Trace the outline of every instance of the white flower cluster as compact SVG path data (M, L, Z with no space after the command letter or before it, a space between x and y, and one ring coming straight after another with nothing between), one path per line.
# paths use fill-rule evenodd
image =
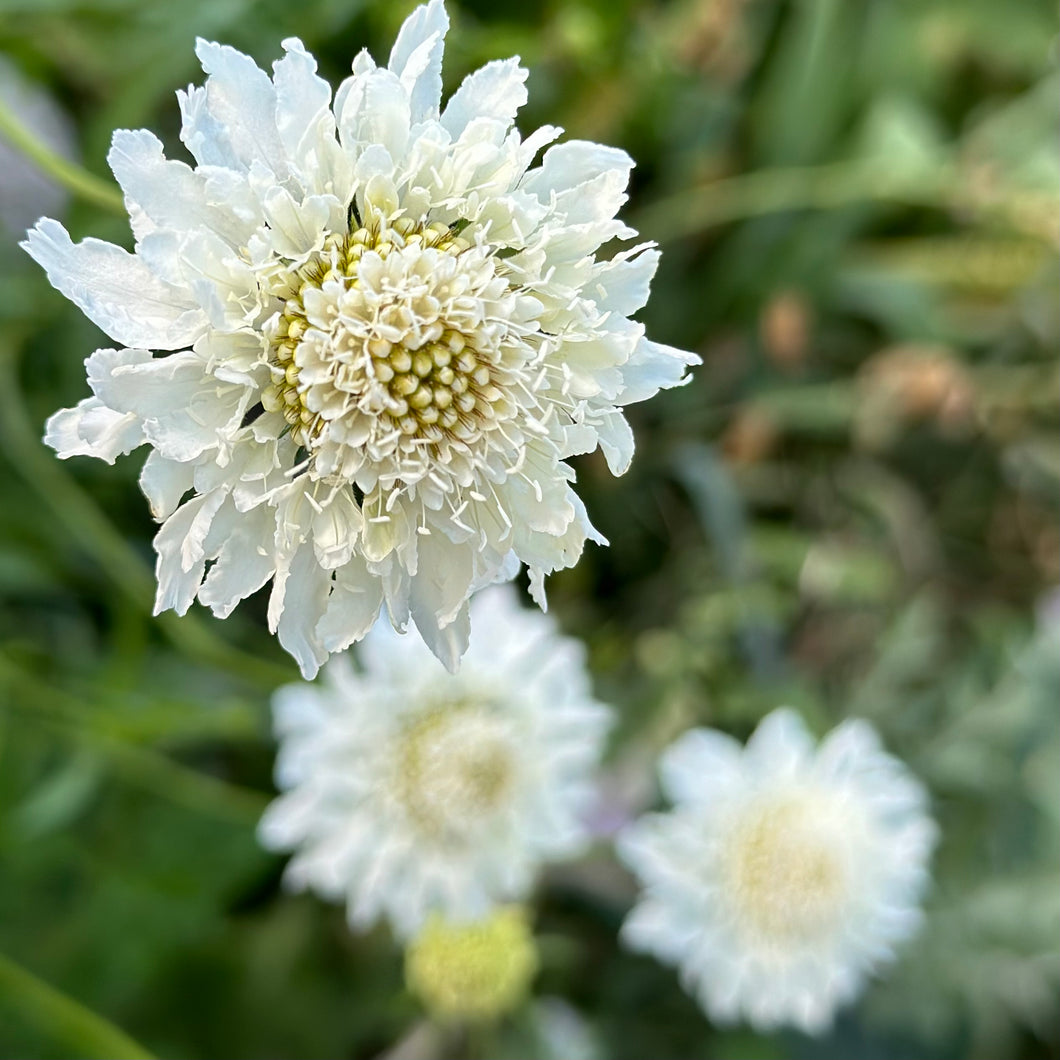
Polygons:
M492 911L497 904L527 897L541 862L577 855L590 838L585 821L594 794L592 783L611 713L591 698L581 644L558 634L548 616L521 608L510 586L494 586L477 594L471 604L475 632L459 675L447 674L422 643L379 623L359 646L360 672L342 657L328 663L322 686L305 683L282 688L273 700L279 748L276 779L283 793L267 810L258 833L269 848L296 851L287 868L287 883L347 902L351 925L362 929L384 916L402 937L413 935L434 912L450 920L475 920Z
M926 792L899 761L883 751L871 726L860 720L845 721L817 747L798 714L783 707L764 718L745 748L721 732L701 729L687 733L661 758L661 782L675 809L640 819L619 836L619 853L645 885L645 892L623 927L624 941L680 968L683 981L713 1020L726 1024L743 1018L764 1031L789 1023L811 1034L827 1030L837 1007L855 998L870 970L893 957L892 947L915 932L921 918L919 899L929 879L928 862L937 831L926 811Z
M221 617L270 580L269 625L309 678L327 657L365 636L384 603L396 628L412 620L436 656L454 670L469 641L468 600L475 590L528 566L535 599L544 606L544 575L576 563L587 538L603 543L573 489L568 457L601 448L614 474L627 470L634 442L621 408L681 382L696 356L652 342L629 317L644 305L659 255L647 242L598 261L601 245L636 233L616 218L633 163L624 152L575 139L547 148L562 130L546 126L524 140L513 126L527 75L516 59L492 62L469 76L441 110L441 64L448 19L441 0L433 0L406 19L385 68L363 51L334 96L299 40L289 39L271 77L230 46L198 42L206 83L180 94L183 141L197 165L168 160L150 131L117 131L109 158L131 214L136 253L91 238L75 245L58 221L39 221L24 245L56 286L123 348L97 350L86 362L93 396L51 417L45 438L61 456L90 455L110 461L144 443L152 446L140 482L158 520L158 608L185 612L196 597Z
M355 928L384 919L405 939L434 922L412 961L412 979L445 1010L474 1004L447 982L448 921L476 920L528 895L542 862L579 853L610 712L591 698L582 649L499 585L527 565L533 597L544 608L544 575L573 564L595 532L574 489L568 458L600 448L614 474L626 471L634 446L622 408L682 382L696 356L652 342L630 317L645 304L659 255L647 242L598 261L602 245L637 234L616 219L633 162L623 152L580 140L550 146L562 130L546 126L524 140L513 126L527 75L516 59L490 63L469 76L441 110L441 61L448 20L441 0L432 0L405 21L385 68L362 52L334 97L299 40L288 40L271 78L233 48L198 42L207 83L180 95L183 140L197 165L168 160L151 132L118 131L109 158L131 214L135 253L90 238L76 245L57 221L40 220L24 245L59 289L120 345L87 358L91 397L51 417L45 438L61 455L113 459L145 443L151 447L139 481L159 521L157 608L185 612L196 597L221 617L271 580L268 623L307 675L358 640L360 665L336 658L319 684L284 687L274 700L280 794L258 831L266 847L293 852L286 880L346 903ZM619 852L646 887L622 932L627 943L675 964L712 1019L821 1031L916 924L935 832L922 789L863 722L846 722L816 747L795 712L778 710L764 720L745 748L716 731L690 731L662 759L663 785L675 809L639 820L620 836ZM501 1000L520 995L535 963L528 948ZM492 963L472 960L461 974L476 984L494 975ZM521 913L499 914L499 923L527 934ZM411 619L424 641L400 636Z

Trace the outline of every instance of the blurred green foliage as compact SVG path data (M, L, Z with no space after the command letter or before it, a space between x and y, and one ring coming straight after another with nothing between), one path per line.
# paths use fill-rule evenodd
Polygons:
M141 458L61 464L38 441L45 416L85 395L82 360L103 339L16 250L13 229L1 241L0 458L0 1056L41 1058L145 1055L121 1030L158 1056L256 1058L489 1056L524 1058L1028 1058L1060 1055L1060 494L1056 10L1046 0L536 0L509 10L469 0L451 6L446 88L483 61L519 52L532 71L523 131L545 123L626 148L638 162L626 216L666 251L644 321L655 338L702 352L693 384L632 410L639 452L629 475L613 481L596 457L578 461L579 489L610 544L551 581L552 606L567 629L588 641L599 694L622 712L606 778L615 816L652 805L655 754L689 724L715 724L743 737L779 701L798 705L821 732L849 713L868 717L931 788L943 833L926 931L824 1041L712 1029L669 970L619 949L615 934L633 887L606 849L546 875L535 908L544 964L533 1005L498 1029L455 1042L428 1024L402 983L400 955L385 933L351 937L340 910L280 890L280 862L256 849L253 825L270 792L269 692L296 670L265 632L260 600L221 624L204 612L152 619L151 522L135 484ZM201 79L192 50L195 35L227 41L268 64L285 36L300 35L335 84L363 44L383 56L410 5L354 0L0 0L0 48L12 67L70 116L85 169L105 181L104 157L113 128L150 126L180 155L173 89ZM129 242L122 218L79 196L66 211L72 233ZM0 202L21 194L18 168L8 164Z

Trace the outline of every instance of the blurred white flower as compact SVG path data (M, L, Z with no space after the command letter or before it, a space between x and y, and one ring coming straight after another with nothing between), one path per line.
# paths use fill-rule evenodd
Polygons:
M765 718L744 748L723 733L699 728L684 735L663 755L660 768L664 790L676 806L671 812L645 816L619 836L619 854L638 876L646 890L621 929L624 942L679 967L683 983L713 1020L726 1024L743 1018L761 1031L789 1023L811 1034L828 1029L836 1008L855 997L872 969L892 958L892 946L914 933L921 919L920 898L929 879L928 862L937 831L926 810L926 793L901 762L884 752L872 727L862 720L845 721L816 746L799 715L783 707Z
M484 917L497 903L526 897L541 862L579 854L590 837L585 819L594 795L593 774L600 757L611 712L592 699L581 643L557 634L551 618L520 607L510 586L495 586L478 593L470 606L476 629L459 675L448 675L419 640L403 636L381 621L359 646L360 673L342 656L325 667L323 685L299 684L280 689L273 702L279 744L275 779L283 793L267 810L258 831L262 843L271 849L294 850L285 879L296 888L310 887L326 898L347 900L350 924L360 929L385 916L401 936L413 934L433 911L452 921Z
M230 47L198 41L206 85L180 94L183 140L198 165L166 160L159 140L146 131L117 131L108 160L124 191L137 244L135 254L90 238L76 245L57 221L41 220L24 244L55 285L124 349L99 349L86 362L93 396L51 417L45 438L61 456L92 455L108 461L144 443L152 447L140 482L159 521L157 608L185 612L196 596L221 617L272 578L268 622L306 674L368 632L383 603L399 629L411 618L435 654L454 670L468 640L467 601L473 591L528 565L534 597L544 606L543 576L576 563L587 537L602 542L573 489L568 457L601 448L616 475L628 467L634 442L620 408L680 383L696 356L655 343L628 317L646 302L659 253L647 242L598 262L599 247L636 232L615 219L633 163L624 152L585 141L566 141L533 160L562 130L546 126L524 140L512 126L527 75L515 59L492 62L469 76L440 112L442 51L448 20L441 0L433 0L407 18L384 69L362 51L334 98L299 40L287 39L272 78Z

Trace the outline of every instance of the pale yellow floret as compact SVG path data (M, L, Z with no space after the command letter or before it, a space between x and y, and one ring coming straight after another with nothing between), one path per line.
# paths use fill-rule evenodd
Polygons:
M294 273L278 277L274 293L284 305L269 331L272 380L260 397L266 411L283 413L295 441L309 450L326 426L325 418L308 407L295 352L311 328L304 305L307 294L336 279L348 288L357 286L359 262L371 250L384 259L393 251L412 244L458 256L470 246L440 221L427 224L402 217L390 223L357 228L348 234L329 236L320 252ZM504 395L494 384L493 368L479 359L468 337L451 328L415 347L374 336L363 345L370 369L366 377L386 386L391 401L381 414L389 426L407 436L435 443L447 435L466 438L479 412L489 418L490 410Z
M449 924L437 914L430 919L406 951L406 979L409 989L418 996L433 1016L442 1021L484 1022L494 1020L513 1010L526 998L540 962L525 909L517 906L500 907L484 920L465 924Z

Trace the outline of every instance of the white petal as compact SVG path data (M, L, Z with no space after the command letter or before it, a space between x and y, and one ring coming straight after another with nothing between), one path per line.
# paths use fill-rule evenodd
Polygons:
M677 925L673 916L662 904L648 900L640 903L633 910L622 926L620 936L623 943L634 950L651 953L671 962L679 960L687 950L695 930L692 924Z
M135 256L117 246L91 238L74 245L63 226L52 219L41 219L21 245L45 270L50 282L113 339L127 346L139 346L149 349L170 350L190 345L206 329L206 318L187 290L162 281Z
M161 358L153 358L144 351L99 350L86 361L94 391L109 406L121 412L133 412L142 418L145 437L170 459L182 461L194 459L207 449L219 445L219 433L230 427L237 427L248 399L247 387L241 385L219 383L207 370L206 364L192 351L184 351Z
M844 774L893 761L882 750L878 735L870 724L862 719L847 719L830 733L822 742L818 754L818 766L822 770L840 777Z
M273 597L279 596L281 612L270 599L270 614L275 616L275 628L280 644L294 657L306 679L312 679L328 655L315 630L325 612L333 573L322 570L316 560L312 546L307 544L297 550L287 570L278 571L274 582Z
M177 241L179 265L182 278L186 278L189 287L214 328L221 331L240 331L259 319L262 306L262 294L256 272L244 257L211 230L200 228ZM144 237L139 250L143 256L154 255L154 243L174 242L172 233L156 232ZM256 234L251 240L257 243L264 241Z
M355 78L338 117L340 138L347 150L360 146L374 144L384 147L394 161L399 161L404 155L409 136L411 116L410 102L405 88L394 74L384 69L379 69Z
M334 497L312 518L312 539L317 560L321 567L329 571L344 567L353 556L363 523L362 514L351 493L346 491Z
M202 172L194 171L182 162L165 159L161 142L147 130L116 130L107 160L123 191L132 222L133 231L138 240L158 227L184 231L200 226L208 227L234 246L244 244L257 226L252 203L244 183L226 170L211 170L209 183Z
M379 578L369 572L363 560L354 556L348 563L336 572L335 587L329 599L325 613L317 628L318 634L328 652L340 652L364 637L376 622L382 603L382 590Z
M616 180L621 179L624 188L634 164L626 152L589 141L571 140L551 147L544 156L541 166L527 173L520 186L535 194L543 201L548 201L553 192L560 193L587 183L606 173L614 174Z
M198 598L205 605L211 608L217 617L224 618L230 614L238 602L262 587L276 570L274 558L265 546L271 544L275 520L275 511L265 505L239 516L234 523L234 528L221 545L215 561L198 592Z
M114 412L95 397L83 399L75 408L63 409L52 415L46 423L44 441L55 450L61 459L81 455L94 456L112 464L118 455L127 453L145 441L139 417L129 413Z
M179 504L184 495L193 487L194 471L194 464L174 461L165 457L157 450L153 449L149 454L142 470L139 481L141 488L148 500L154 519L161 521L169 517Z
M613 475L620 476L628 470L634 453L634 437L631 427L621 412L615 410L603 415L597 428L600 447L603 453L609 469Z
M230 47L199 39L196 44L196 53L208 77L204 88L178 94L184 121L180 137L198 162L223 166L247 173L256 162L281 179L287 174L286 159L276 125L276 93L271 80L252 59Z
M513 534L514 548L529 570L531 596L542 610L548 609L544 585L544 577L548 574L574 565L580 557L587 539L606 546L607 540L590 523L583 501L571 490L568 496L574 515L565 531L556 537L530 531L517 524Z
M418 122L438 114L442 86L441 73L445 36L449 26L449 20L442 0L432 0L428 4L420 6L406 19L399 32L389 58L388 69L398 76L406 86L411 102L412 121Z
M418 572L411 582L410 597L411 615L421 635L432 651L452 673L458 668L460 659L467 647L469 625L466 603L474 573L472 550L465 545L453 546L441 533L434 533L419 540Z
M434 656L443 664L450 673L456 673L460 667L460 661L467 650L470 636L469 607L465 604L448 624L440 626L435 614L422 612L422 621L416 620L417 629Z
M627 317L646 305L651 283L657 270L661 254L649 244L644 244L616 255L613 259L598 266L594 272L595 283L585 292L591 296L602 311L612 311Z
M157 553L156 574L158 584L154 614L171 609L181 615L185 614L194 599L203 577L206 561L204 544L214 517L227 495L225 490L219 489L207 495L194 497L176 510L162 526L154 540L154 546Z
M533 162L538 152L544 147L554 142L563 132L563 128L545 125L539 128L529 135L519 145L516 155L516 165L517 173L521 175ZM518 136L516 131L512 136Z
M570 189L557 193L554 202L555 213L564 218L565 223L584 223L612 219L627 199L625 191L628 184L629 170L610 169Z
M334 229L336 220L346 212L338 200L330 196L309 196L297 202L285 188L275 186L266 193L263 202L264 212L270 228L270 239L272 247L282 257L302 259L310 253L321 249L327 232Z
M287 38L282 43L286 55L273 65L276 102L276 125L282 143L291 161L297 164L300 144L307 129L317 124L323 114L330 114L331 89L329 83L318 76L316 60L297 38Z
M696 729L686 733L666 751L660 762L660 772L664 789L671 801L701 803L709 800L719 788L723 789L738 779L742 752L740 744L730 736L714 730Z
M793 774L810 762L816 751L815 743L801 716L793 708L783 707L773 711L761 721L747 743L745 753L747 763L769 775Z
M445 626L454 619L467 599L474 572L473 563L473 550L461 545L453 545L441 533L434 533L421 537L418 543L418 571L411 584L411 610L418 627L426 614L434 614L438 625Z
M550 263L555 264L579 262L596 251L601 245L612 239L629 239L636 235L636 231L622 222L615 220L602 220L556 227L550 226L542 227L543 241Z
M468 75L450 99L441 118L441 124L456 140L473 119L481 117L493 118L507 125L511 124L517 112L527 101L526 80L529 72L520 66L518 57L506 60L491 62Z
M648 399L660 390L682 385L690 381L684 369L701 363L700 357L696 354L642 338L626 364L622 366L623 388L617 400L618 404L627 405Z

